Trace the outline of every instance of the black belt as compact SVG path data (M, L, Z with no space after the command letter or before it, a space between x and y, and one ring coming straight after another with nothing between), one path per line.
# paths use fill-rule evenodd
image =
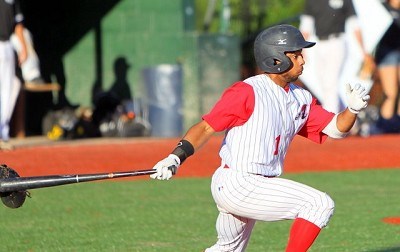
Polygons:
M343 33L333 33L328 35L318 36L319 41L320 40L327 40L340 37L340 35L341 37Z

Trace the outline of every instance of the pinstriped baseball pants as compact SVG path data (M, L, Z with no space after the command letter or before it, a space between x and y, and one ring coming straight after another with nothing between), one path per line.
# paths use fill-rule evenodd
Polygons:
M216 227L218 238L217 243L207 250L207 252L220 251L244 251L250 238L251 232L256 221L271 221L288 220L298 218L302 218L309 221L322 228L326 226L334 211L334 201L325 193L303 184L286 179L280 178L269 178L257 175L239 172L231 169L225 169L221 167L216 170L213 176L211 186L212 195L220 212L216 222Z
M10 41L0 41L0 135L0 139L7 141L9 137L9 123L12 115L13 107L10 105L12 101L12 92L14 87L15 69L15 64L14 51L12 45Z

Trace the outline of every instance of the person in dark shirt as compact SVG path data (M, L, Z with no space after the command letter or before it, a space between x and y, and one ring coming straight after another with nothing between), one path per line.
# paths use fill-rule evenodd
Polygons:
M385 7L389 12L393 18L393 22L380 40L376 50L375 58L377 66L377 71L384 95L384 99L380 107L380 116L376 125L379 133L400 133L400 104L399 99L400 93L399 89L400 81L400 0L387 0L384 4Z
M310 39L312 35L316 36L318 43L315 49L315 81L320 90L320 97L318 97L324 108L335 113L339 112L343 107L340 97L340 76L345 60L346 47L345 32L345 28L347 25L354 28L355 36L363 53L365 61L372 65L374 60L372 56L367 53L364 48L356 14L353 4L351 0L305 0L304 12L301 16L300 29L306 39ZM304 55L307 59L307 54Z

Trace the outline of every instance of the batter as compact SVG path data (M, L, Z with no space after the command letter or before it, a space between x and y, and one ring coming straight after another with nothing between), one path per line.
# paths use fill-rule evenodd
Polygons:
M155 165L156 173L150 176L154 179L169 180L176 172L178 167L197 150L216 132L226 132L219 154L221 158L221 164L212 177L211 191L219 212L216 224L217 240L214 245L206 249L207 252L220 251L245 251L253 228L256 221L294 220L291 228L286 251L295 252L307 251L323 228L327 225L334 211L334 203L329 195L311 187L297 182L282 178L284 159L291 142L297 134L317 143L323 143L328 137L339 138L345 137L355 122L357 113L366 107L370 97L361 85L348 86L347 94L349 107L337 114L326 111L309 92L293 84L301 74L305 63L302 54L303 48L313 47L315 43L306 41L298 29L290 25L278 25L265 30L257 36L254 46L254 53L257 65L264 73L233 84L226 90L210 112L202 117L202 121L191 127L170 155Z

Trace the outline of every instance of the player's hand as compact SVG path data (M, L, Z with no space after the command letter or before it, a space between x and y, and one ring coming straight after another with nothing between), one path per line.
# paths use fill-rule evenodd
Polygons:
M363 109L367 107L369 99L370 99L370 95L368 95L368 91L360 84L356 83L352 89L350 83L346 84L346 93L348 101L348 108L352 113L357 114Z
M171 154L168 157L160 161L152 168L156 170L156 173L155 173L149 176L153 179L164 180L168 180L174 175L175 175L180 164L180 160L177 155Z

